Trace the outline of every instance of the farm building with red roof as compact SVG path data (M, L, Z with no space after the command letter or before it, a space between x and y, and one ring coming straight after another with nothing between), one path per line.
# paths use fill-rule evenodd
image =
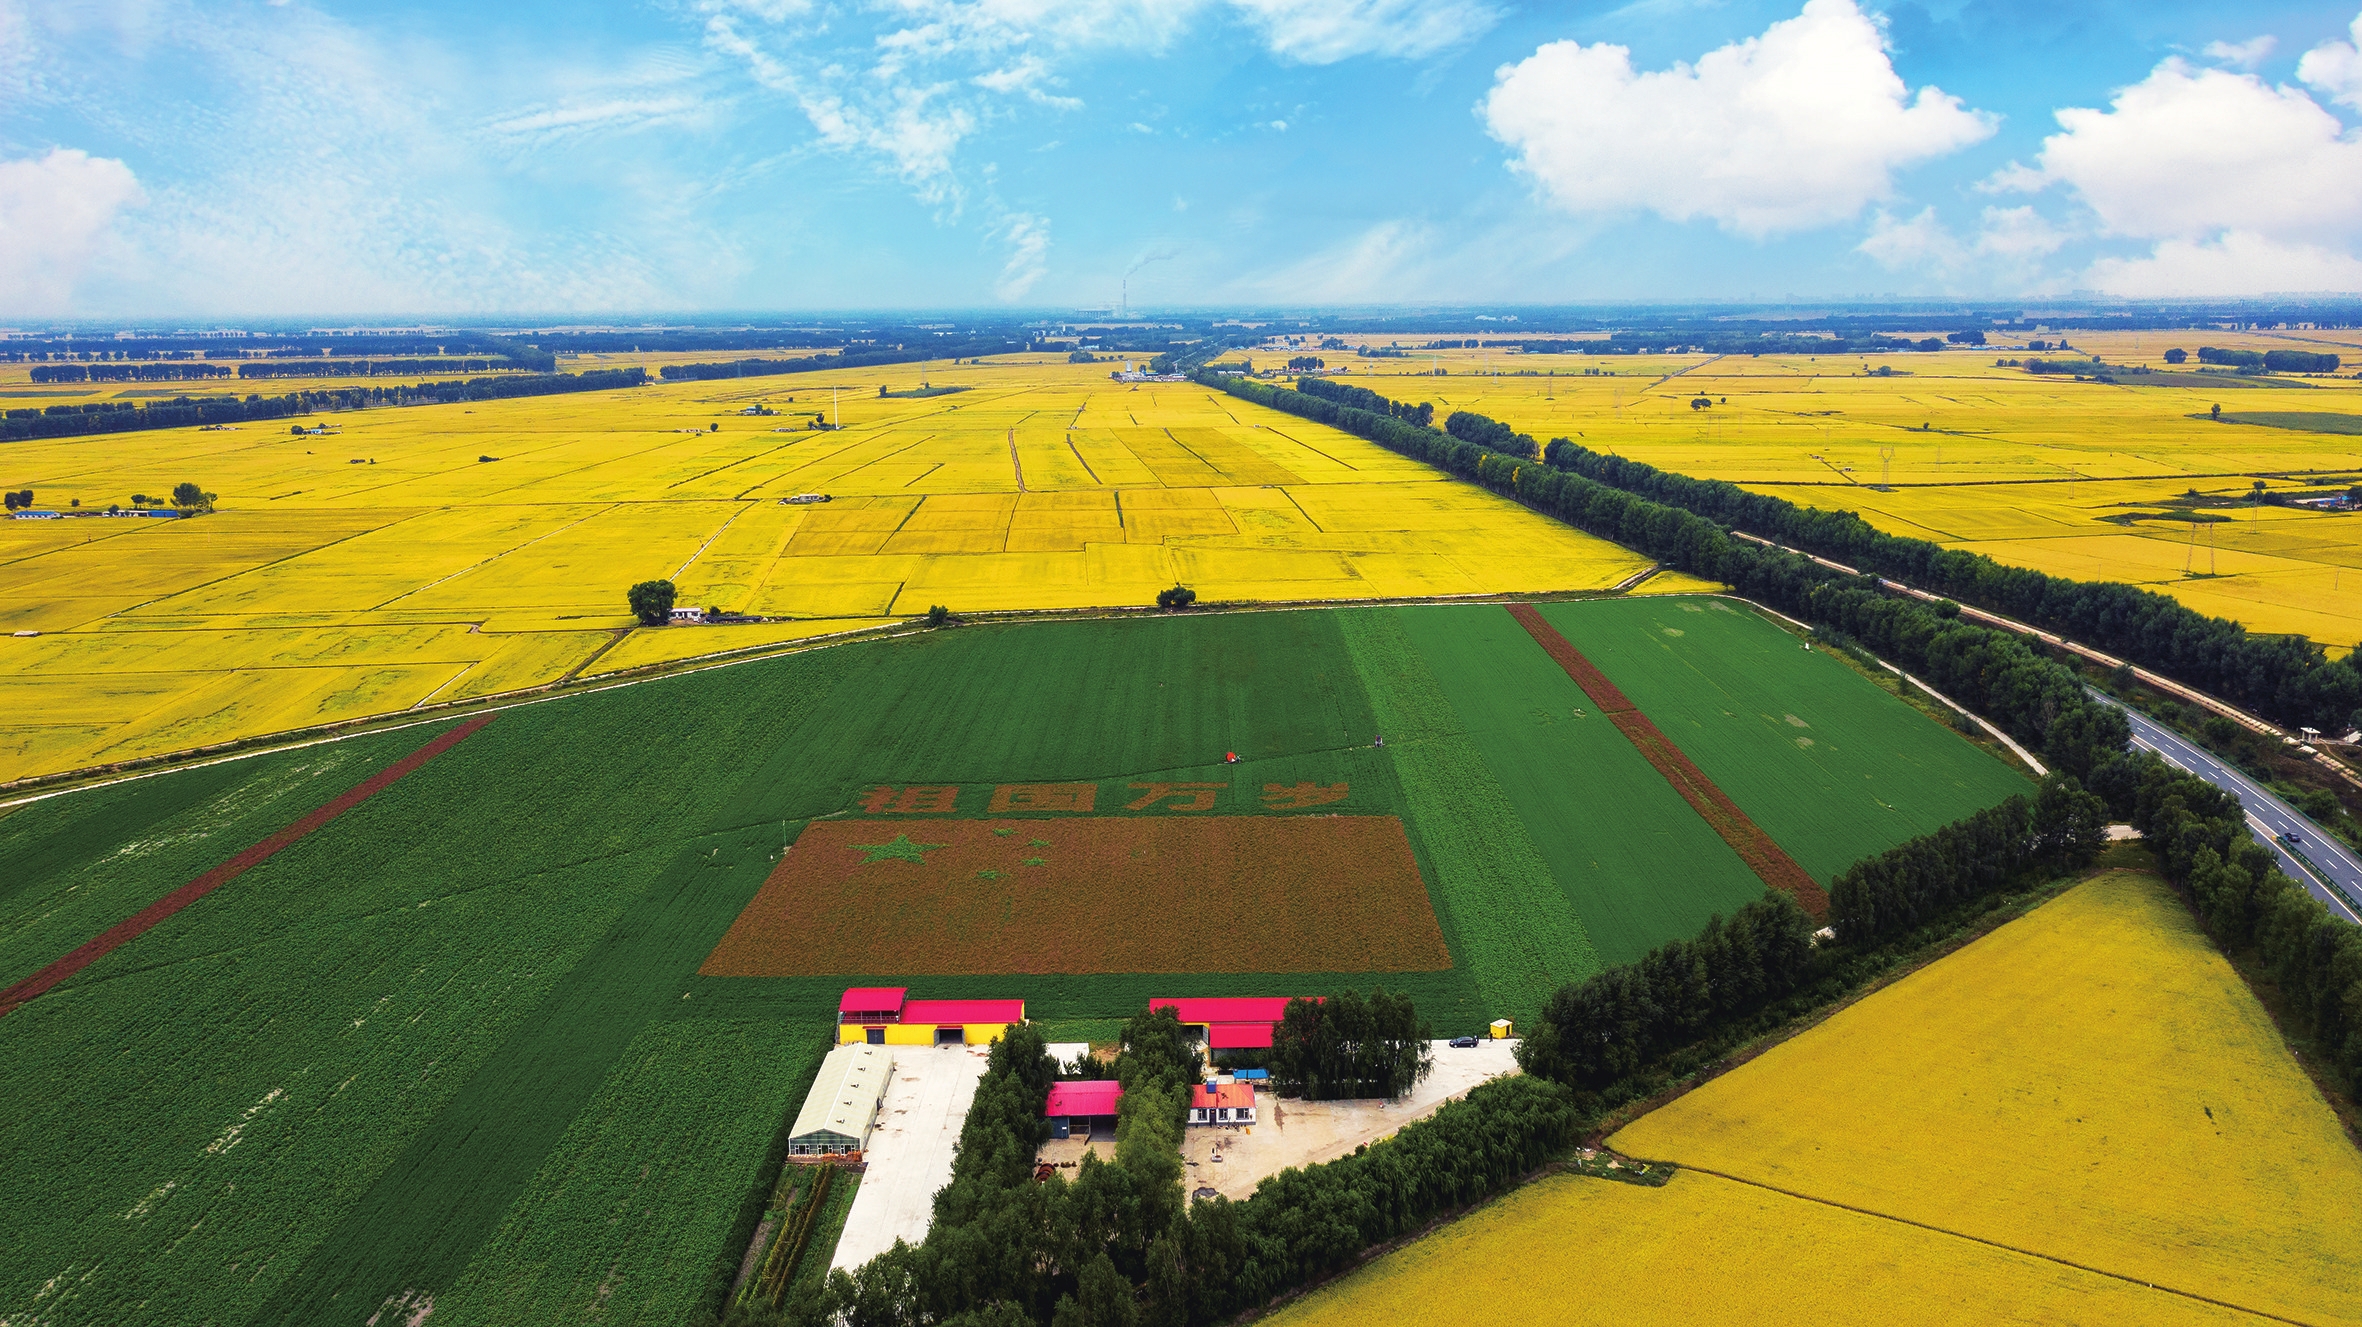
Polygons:
M1273 1043L1273 1031L1291 997L1199 997L1151 1000L1150 1010L1172 1008L1181 1024L1196 1028L1211 1050L1269 1049Z
M1055 1082L1051 1085L1044 1113L1051 1123L1054 1139L1113 1132L1122 1091L1120 1084L1112 1080Z
M1251 1083L1198 1084L1192 1088L1189 1110L1189 1124L1196 1125L1236 1124L1245 1125L1254 1123L1256 1112L1255 1091Z
M1022 999L908 1000L906 988L848 988L839 1002L840 1043L864 1042L875 1045L902 1045L987 1044L1000 1038L1009 1027L1026 1019Z

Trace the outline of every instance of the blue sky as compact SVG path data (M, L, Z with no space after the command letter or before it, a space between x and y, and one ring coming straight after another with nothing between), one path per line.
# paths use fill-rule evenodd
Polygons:
M651 0L636 4L314 0L0 0L0 319L988 307L1061 309L1113 302L1128 270L1134 306L1830 298L1879 293L2192 295L2362 289L2362 19L2355 0L2334 5L2018 0L1672 0L1540 6L1485 0Z

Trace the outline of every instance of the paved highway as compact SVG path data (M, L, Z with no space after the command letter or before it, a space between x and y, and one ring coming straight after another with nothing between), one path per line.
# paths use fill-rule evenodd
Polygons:
M2217 757L2135 711L2125 709L2136 745L2156 752L2169 762L2239 796L2254 838L2274 851L2286 873L2303 884L2342 920L2362 925L2362 859L2280 799ZM2296 851L2304 855L2300 861L2280 839L2292 834L2298 837ZM2093 697L2123 709L2114 699L2094 690Z

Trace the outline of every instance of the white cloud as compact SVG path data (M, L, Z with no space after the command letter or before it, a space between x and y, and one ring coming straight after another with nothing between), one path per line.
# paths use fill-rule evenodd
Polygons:
M2012 208L1987 207L1983 210L1981 232L1975 248L1981 254L2013 259L2034 259L2054 253L2066 243L2068 236L2029 205Z
M2236 44L2219 40L2209 43L2202 52L2206 58L2246 70L2253 70L2277 47L2277 38L2267 34Z
M2362 140L2298 87L2268 85L2253 74L2198 68L2173 58L2115 96L2107 110L2068 107L2055 113L2062 132L2046 137L2035 171L2013 166L2008 185L2026 189L2062 186L2090 211L2102 235L2153 242L2147 256L2104 258L2092 268L2086 284L2120 294L2218 294L2358 288L2353 247L2362 237Z
M2352 40L2348 42L2329 41L2314 48L2302 56L2296 71L2298 78L2336 102L2362 109L2362 48L2362 14L2357 14L2349 29Z
M1006 217L998 236L1010 245L1011 252L994 286L995 295L1006 303L1020 301L1047 272L1047 255L1050 243L1048 219L1029 213L1016 213Z
M1994 131L1996 120L1929 86L1912 95L1889 61L1879 26L1851 0L1809 0L1798 17L1772 24L1764 33L1662 71L1635 73L1627 47L1559 41L1500 71L1482 110L1489 131L1519 154L1512 163L1560 207L1575 214L1648 210L1677 221L1708 217L1728 229L1756 237L1843 222L1891 192L1894 171L1979 142Z
M2141 257L2103 259L2094 265L2087 279L2093 288L2133 298L2248 295L2270 293L2362 292L2362 261L2345 252L2314 245L2284 243L2250 232L2232 231L2206 241L2172 239L2158 243L2150 254Z
M2090 206L2107 232L2144 238L2195 238L2234 228L2289 239L2336 239L2362 228L2362 144L2300 89L2267 86L2257 77L2167 60L2141 82L2119 92L2108 111L2072 107L2055 113L2064 132L2047 137L2038 159L2042 183L2066 185Z
M1884 208L1875 212L1871 233L1856 248L1890 270L1951 269L1967 257L1964 248L1939 221L1932 205L1908 220L1897 221Z
M0 161L0 314L41 316L69 312L75 290L96 254L107 243L117 214L146 200L131 168L119 160L92 157L80 150L54 148L41 157Z
M1965 241L1943 224L1932 205L1908 218L1897 218L1882 208L1874 213L1871 230L1856 249L1889 270L1914 272L1942 281L1991 288L2021 288L2037 271L2040 261L2063 246L2069 236L2030 206L1983 209L1975 239Z
M1484 0L1231 0L1232 5L1263 33L1268 50L1282 59L1321 66L1364 55L1411 59L1427 57L1462 44L1491 29L1500 19L1500 10Z

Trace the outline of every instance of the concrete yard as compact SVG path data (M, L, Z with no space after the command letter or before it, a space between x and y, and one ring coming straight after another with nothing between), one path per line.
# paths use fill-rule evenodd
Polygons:
M1438 1040L1433 1071L1406 1098L1390 1103L1364 1100L1322 1102L1284 1101L1270 1093L1257 1093L1258 1124L1251 1126L1193 1126L1183 1130L1184 1186L1191 1192L1207 1186L1236 1201L1248 1197L1263 1178L1289 1168L1330 1161L1351 1153L1355 1147L1388 1136L1491 1078L1518 1072L1514 1059L1515 1040L1485 1040L1475 1048L1455 1049Z
M880 1123L872 1135L865 1158L866 1168L830 1266L851 1270L890 1248L897 1238L915 1245L924 1239L931 1222L933 1196L950 1181L956 1142L989 1058L988 1046L895 1046L893 1079L883 1103Z

